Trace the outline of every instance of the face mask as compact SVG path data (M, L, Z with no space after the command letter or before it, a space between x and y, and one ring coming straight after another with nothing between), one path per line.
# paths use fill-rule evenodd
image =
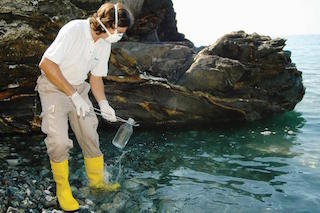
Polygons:
M106 39L103 40L107 41L111 43L115 43L122 39L123 33L119 33L117 32L118 22L118 13L117 4L114 5L115 13L115 29L113 34L112 35L101 21L99 18L96 18L96 19L105 31L107 32L108 36Z

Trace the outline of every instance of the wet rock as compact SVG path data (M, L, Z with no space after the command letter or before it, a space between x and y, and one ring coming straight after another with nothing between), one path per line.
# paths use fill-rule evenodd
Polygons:
M227 58L223 58L216 55L205 55L199 54L195 59L195 61L180 81L179 83L184 86L191 90L207 92L212 94L217 93L226 93L233 88L235 83L238 82L245 73L246 69L241 63L235 60Z
M85 205L86 206L80 206L80 211L78 212L83 213L91 213L94 211L91 211L89 206Z
M29 188L27 188L26 191L26 195L29 196L31 195L31 192Z
M133 180L126 180L123 185L125 189L132 191L140 190L141 188L141 184L138 183Z
M103 211L114 212L118 212L125 208L126 203L130 200L130 195L126 193L122 192L120 192L115 195L113 200L112 203L103 204L101 207L101 210Z
M15 194L14 195L14 199L20 201L24 200L24 196L22 192L18 191L20 192L18 192Z
M48 210L42 209L42 213L63 213L63 211L55 209L51 210Z
M28 196L26 199L21 202L21 207L26 209L31 208L37 207L36 206L29 198Z
M11 202L11 205L14 207L19 207L20 205L18 201L15 200Z
M70 174L69 179L70 183L79 182L81 181L83 185L86 185L85 182L87 179L87 177L85 171L83 167L80 167L80 168Z
M13 195L13 196L17 193L19 192L19 188L11 186L10 187L9 185L8 190L9 195Z
M159 77L164 79L172 83L176 83L190 66L193 62L195 52L192 48L182 45L174 43L156 43L156 44L132 42L125 42L113 45L112 53L110 61L110 66L109 75L119 76L133 76L137 77L145 72L148 75Z
M292 110L297 103L302 99L305 89L302 83L302 79L301 72L296 69L295 65L291 62L289 53L282 50L285 45L285 39L272 39L267 36L261 36L257 34L246 34L243 30L226 35L220 39L214 44L200 51L196 57L193 64L182 78L180 79L179 84L191 90L205 92L215 96L213 101L223 97L229 100L223 103L224 107L229 107L242 111L243 115L246 120L257 120L271 115L272 114L284 112L288 110Z
M89 196L90 192L90 188L88 187L83 187L79 189L77 195L79 199L85 199Z
M8 159L6 160L9 166L17 166L21 164L22 163L21 159Z
M43 179L43 177L47 177L51 175L51 171L45 168L44 169L40 171L40 175Z
M94 205L93 201L89 199L85 199L85 203L90 206Z
M2 189L1 187L0 192L0 196L3 197L4 197L5 193L5 189Z
M47 208L51 208L49 207L57 208L57 202L56 197L53 197L49 195L47 195L45 196L44 207Z
M1 146L0 149L0 159L6 159L9 155L9 147L5 146Z
M39 198L42 196L42 191L38 190L35 191L35 196Z
M16 208L14 208L10 206L10 208L9 206L6 212L9 213L19 213L20 211Z
M147 195L150 196L157 194L156 193L156 192L155 188L151 187L153 188L149 188L147 191Z

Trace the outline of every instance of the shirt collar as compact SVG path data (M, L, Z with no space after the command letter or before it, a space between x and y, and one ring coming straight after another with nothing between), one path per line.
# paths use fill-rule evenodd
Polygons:
M91 32L90 22L90 18L89 17L86 21L85 33L86 37L87 38L93 40Z

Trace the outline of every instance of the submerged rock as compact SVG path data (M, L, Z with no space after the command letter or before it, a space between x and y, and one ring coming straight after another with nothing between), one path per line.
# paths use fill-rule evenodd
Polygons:
M100 210L101 208L102 212L116 212L123 211L125 208L126 204L130 199L130 194L123 192L118 192L114 197L111 203L106 203L102 205L101 204Z
M104 80L110 104L114 107L118 115L125 118L132 117L140 123L140 128L161 125L180 125L202 123L218 124L237 121L257 120L290 110L302 99L305 90L302 83L301 73L291 61L289 51L284 51L285 39L274 39L256 34L247 34L241 31L225 35L214 44L204 48L198 53L196 47L181 34L177 32L175 16L171 0L158 1L152 0L136 0L132 1L122 1L132 9L136 22L121 43L113 44L109 74ZM40 116L41 108L38 95L34 90L36 80L40 72L38 64L45 50L55 37L60 27L72 19L86 17L97 9L101 3L100 1L74 0L42 1L20 1L6 0L0 2L0 46L2 50L0 54L0 127L0 133L29 133L39 131L41 122Z

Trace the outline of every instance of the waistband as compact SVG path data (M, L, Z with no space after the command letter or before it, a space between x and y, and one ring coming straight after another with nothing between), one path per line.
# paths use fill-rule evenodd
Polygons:
M54 84L49 81L51 80L48 80L48 79L45 75L44 73L40 73L42 74L38 77L46 81L53 86L56 86ZM84 85L88 84L85 80L84 82L78 85L73 85L71 84L72 87L77 88L78 88Z
M51 88L55 88L55 89L59 90L53 83L52 84L45 75L45 74L42 73L39 77L38 77L36 86L34 90L37 91L38 89L39 84L46 84L50 85ZM89 90L90 88L90 84L85 81L79 85L70 85L77 91L82 88L87 87L88 87Z

